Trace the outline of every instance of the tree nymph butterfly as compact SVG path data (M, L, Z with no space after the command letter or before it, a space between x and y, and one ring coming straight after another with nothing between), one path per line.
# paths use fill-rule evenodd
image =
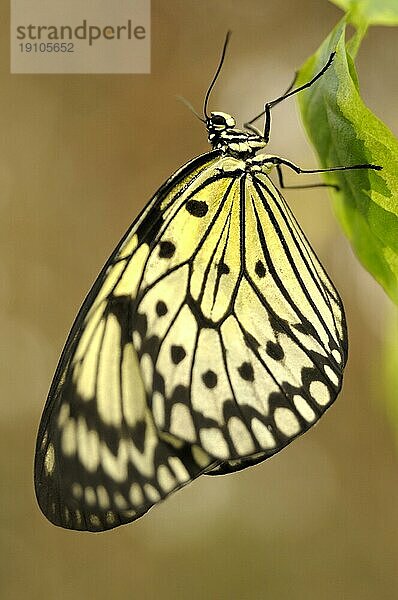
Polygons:
M337 292L281 194L268 175L275 168L281 189L284 185L282 167L289 167L298 174L379 167L369 164L305 170L278 156L257 153L269 143L272 107L316 83L332 64L334 53L311 81L298 87L292 86L239 131L232 116L223 112L208 112L209 98L223 63L229 38L227 34L218 68L205 96L203 118L212 150L188 162L166 181L131 226L103 268L78 313L59 362L40 423L35 458L35 490L41 510L52 523L72 530L104 531L139 518L154 505L202 474L215 475L230 473L255 464L275 454L316 423L338 396L347 355L347 334L343 306ZM252 125L262 115L266 118L263 132Z

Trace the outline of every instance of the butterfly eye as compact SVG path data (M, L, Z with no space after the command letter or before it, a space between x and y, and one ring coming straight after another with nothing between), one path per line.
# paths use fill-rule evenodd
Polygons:
M226 118L221 115L212 115L212 117L211 121L213 125L222 126L226 126Z

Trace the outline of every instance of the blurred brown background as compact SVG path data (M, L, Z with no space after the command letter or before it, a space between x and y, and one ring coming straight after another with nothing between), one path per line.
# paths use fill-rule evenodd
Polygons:
M325 0L284 1L152 0L152 73L148 75L9 75L9 7L3 2L1 27L0 162L1 215L0 294L1 401L0 405L1 525L0 597L7 599L191 599L394 599L398 597L398 453L384 409L383 350L392 308L383 293L358 264L334 220L326 192L286 192L296 214L344 298L350 331L351 352L343 393L319 426L268 462L233 476L200 479L134 524L103 534L79 534L52 527L40 514L33 495L32 466L36 429L56 362L77 308L107 256L137 213L161 183L181 164L207 149L204 127L174 96L181 93L199 109L218 60L226 29L234 31L224 71L212 98L211 107L233 113L242 121L260 111L265 100L279 95L289 83L293 72L318 46L343 13ZM357 60L364 101L397 133L398 127L396 105L398 80L396 74L397 30L376 27L370 31ZM275 109L271 149L307 167L316 164L291 101Z

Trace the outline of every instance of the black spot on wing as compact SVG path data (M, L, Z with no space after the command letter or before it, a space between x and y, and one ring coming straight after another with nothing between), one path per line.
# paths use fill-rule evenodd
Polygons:
M178 345L172 345L170 350L171 356L171 358L174 364L178 364L185 358L186 354L185 350L182 346Z
M257 340L253 335L246 331L244 333L244 339L246 346L247 346L251 349L256 350L260 347L260 343Z
M284 352L280 344L272 342L273 341L268 341L266 347L266 351L269 356L275 360L282 360L284 357Z
M222 262L220 262L217 267L218 274L221 276L221 275L225 274L229 274L230 270L230 269L226 263Z
M174 255L175 251L175 245L171 242L166 240L159 243L159 258L170 258Z
M254 381L254 373L253 368L250 362L243 362L238 369L239 374L241 378L247 381Z
M256 261L255 270L256 275L260 278L263 278L266 274L266 269L262 261L260 260Z
M193 199L190 199L186 204L186 210L193 216L200 218L204 217L207 214L208 210L208 206L206 202Z
M209 370L202 374L202 379L204 383L207 388L212 389L217 386L217 375L211 370Z
M156 305L156 312L157 316L161 317L167 314L168 310L167 306L163 301L159 300Z

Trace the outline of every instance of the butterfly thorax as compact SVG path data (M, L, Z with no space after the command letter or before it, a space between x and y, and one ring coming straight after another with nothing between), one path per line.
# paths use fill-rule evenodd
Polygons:
M245 159L254 156L258 151L266 146L264 139L257 134L235 128L235 120L231 115L221 112L212 112L206 123L208 134L208 139L213 148L221 150L224 153L240 159Z

